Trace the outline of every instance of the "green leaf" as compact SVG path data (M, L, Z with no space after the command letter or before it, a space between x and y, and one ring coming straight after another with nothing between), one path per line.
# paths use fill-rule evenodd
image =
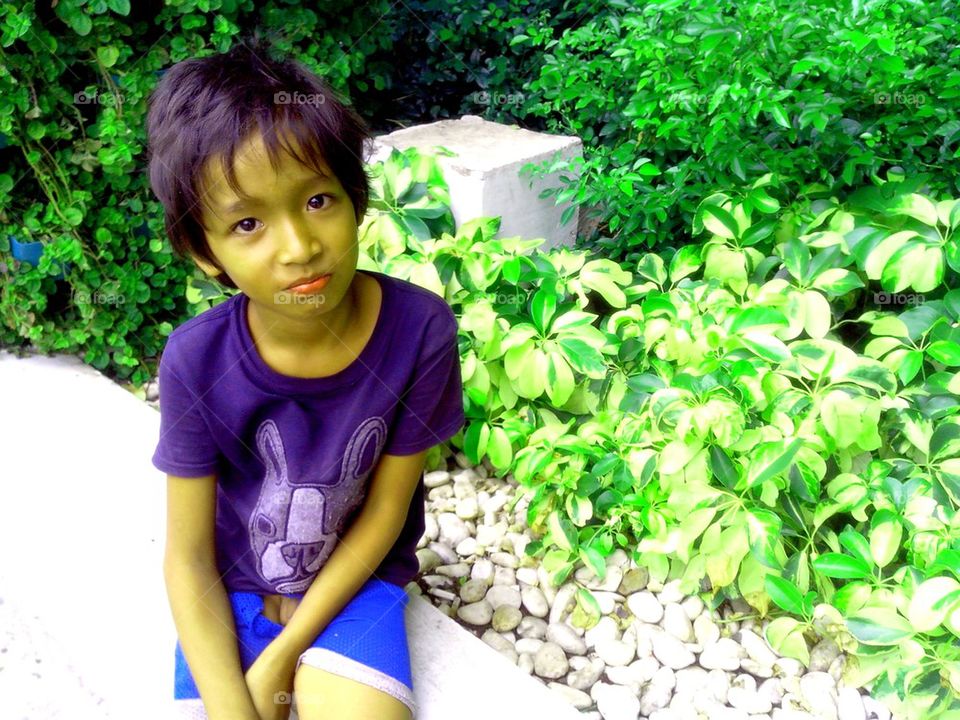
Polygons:
M749 349L760 357L773 362L784 362L792 357L791 353L785 344L777 338L763 333L752 331L748 331L739 337L741 342Z
M531 316L542 335L546 335L551 321L556 311L557 299L557 295L553 290L546 287L542 287L533 295L530 308Z
M757 188L749 193L748 197L752 205L760 212L767 214L774 214L778 212L780 208L780 203L774 198L770 196L761 188Z
M914 193L908 195L902 196L897 204L890 208L890 212L897 214L907 215L923 223L932 227L936 227L938 221L938 217L935 205L927 198L919 194Z
M772 600L781 608L796 615L804 615L806 608L803 595L793 583L781 577L768 573L765 578L765 587Z
M568 519L560 517L559 512L555 510L549 514L548 524L551 538L556 545L565 550L570 551L574 550L578 544L576 531Z
M867 563L860 559L833 552L827 552L812 561L813 567L819 572L827 577L843 579L868 579L872 577L871 569Z
M851 634L862 643L868 645L891 645L914 635L914 631L909 621L897 613L894 608L865 607L854 616L847 619L848 628Z
M777 560L776 550L780 544L780 535L782 528L782 521L779 516L768 510L753 508L746 511L746 516L749 546L752 554L760 563L769 568L781 570L782 564Z
M879 509L871 518L870 548L872 560L879 568L883 568L890 564L900 550L903 528L898 515L890 509Z
M606 374L606 366L603 360L603 355L595 348L584 341L574 337L563 337L558 340L561 351L574 369L590 377L601 378Z
M778 475L787 471L796 453L803 445L803 441L800 437L789 441L785 440L763 443L756 447L751 454L747 474L747 488L753 488Z
M925 633L934 629L943 622L949 610L945 607L935 608L941 600L950 594L960 590L960 582L948 577L935 577L927 580L920 584L915 590L907 612L907 617L910 623L917 632Z
M764 632L765 638L775 652L782 656L793 658L800 661L805 665L809 665L810 659L809 650L804 639L803 633L804 627L796 619L788 617L783 617L772 620Z
M872 560L870 546L866 538L861 533L848 529L841 532L839 536L839 540L842 546L850 552L854 556L860 559L865 563L869 564Z
M700 249L699 245L684 245L673 257L670 262L669 271L670 280L675 284L681 279L688 276L698 269L702 264Z
M736 467L723 449L715 445L711 445L709 449L710 465L711 470L714 476L718 478L724 486L731 490L735 488L739 479L739 475Z
M947 340L939 340L931 343L926 349L927 354L937 361L949 367L955 367L960 366L960 344Z
M777 104L770 105L770 111L774 119L778 124L786 129L791 129L792 127L791 123L784 110L781 105Z
M739 229L736 221L732 215L721 207L708 204L703 204L701 208L702 223L709 231L718 236L727 239L735 239L739 234Z
M812 284L814 288L819 289L834 297L846 294L854 289L864 287L862 280L854 273L848 270L837 268L832 268L820 274L814 279Z
M110 46L102 46L97 49L97 55L100 62L104 67L109 68L114 65L119 57L119 51L116 47Z
M785 315L778 310L768 307L748 307L736 313L729 328L730 334L736 334L745 329L760 326L787 327L789 323Z
M65 207L63 210L64 217L70 225L75 227L80 225L83 221L83 213L79 208L73 207Z
M107 0L107 3L111 10L123 16L128 16L130 12L130 0Z

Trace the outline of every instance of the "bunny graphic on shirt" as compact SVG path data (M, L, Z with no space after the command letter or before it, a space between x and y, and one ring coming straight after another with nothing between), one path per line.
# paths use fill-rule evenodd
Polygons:
M265 475L257 503L250 516L248 527L251 546L257 558L257 570L261 578L279 593L305 592L320 569L334 550L344 521L363 502L367 478L386 441L386 425L382 418L374 417L363 422L350 437L342 460L339 481L332 486L290 484L284 445L276 423L269 419L263 421L256 431L256 445L265 468ZM366 468L361 468L365 456L374 458ZM364 452L371 442L375 446L372 456Z

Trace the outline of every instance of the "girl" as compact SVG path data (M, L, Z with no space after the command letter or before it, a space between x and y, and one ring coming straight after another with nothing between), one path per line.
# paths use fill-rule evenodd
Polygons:
M298 63L268 58L269 48L254 40L223 54L183 61L168 69L151 97L147 124L150 183L165 210L166 230L176 254L191 258L202 271L238 294L176 328L168 338L159 366L161 430L152 464L167 475L168 526L163 569L176 632L174 698L180 717L232 720L412 719L415 708L404 619L405 587L419 570L414 550L424 531L423 469L426 450L456 434L464 423L456 318L442 298L411 283L358 268L358 226L367 211L368 187L362 160L369 134L362 120L332 94L325 82Z

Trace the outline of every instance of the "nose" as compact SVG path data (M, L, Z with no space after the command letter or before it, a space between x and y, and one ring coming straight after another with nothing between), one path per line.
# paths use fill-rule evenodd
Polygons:
M305 227L292 220L285 223L278 228L278 260L284 264L308 266L320 250L320 243L312 238L310 233Z

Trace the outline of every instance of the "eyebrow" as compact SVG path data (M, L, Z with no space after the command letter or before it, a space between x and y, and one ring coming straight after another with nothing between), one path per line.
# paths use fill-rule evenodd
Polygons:
M228 216L248 206L263 205L262 199L252 195L248 197L239 199L229 204L223 208L222 214ZM321 173L312 175L304 179L297 187L298 191L310 185L317 183L327 182L331 180L330 176Z

